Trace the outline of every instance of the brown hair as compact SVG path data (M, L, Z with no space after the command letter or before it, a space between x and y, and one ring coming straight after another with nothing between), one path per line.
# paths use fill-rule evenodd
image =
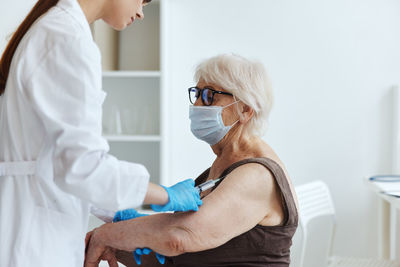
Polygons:
M21 40L26 33L35 21L41 16L49 10L49 9L57 4L59 0L38 0L38 1L24 20L20 25L16 31L12 36L1 58L0 63L0 95L4 94L7 78L8 78L11 62L15 52Z

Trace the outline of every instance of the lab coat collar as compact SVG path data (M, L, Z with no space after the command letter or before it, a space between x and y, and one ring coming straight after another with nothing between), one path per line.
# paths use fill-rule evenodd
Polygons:
M59 0L57 6L64 10L74 18L79 24L85 32L85 33L92 35L89 24L85 15L80 5L77 0Z

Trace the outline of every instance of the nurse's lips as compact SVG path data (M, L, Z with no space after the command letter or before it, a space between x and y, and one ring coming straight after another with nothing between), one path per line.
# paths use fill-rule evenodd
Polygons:
M133 23L135 19L133 18L135 17L131 17L131 21L127 24L129 25Z

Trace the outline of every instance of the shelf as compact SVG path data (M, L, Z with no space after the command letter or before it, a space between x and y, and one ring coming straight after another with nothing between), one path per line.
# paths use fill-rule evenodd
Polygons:
M106 135L104 136L108 141L119 142L157 142L161 141L161 137L158 135Z
M158 78L162 75L160 75L160 71L104 71L103 73L103 77L108 78Z

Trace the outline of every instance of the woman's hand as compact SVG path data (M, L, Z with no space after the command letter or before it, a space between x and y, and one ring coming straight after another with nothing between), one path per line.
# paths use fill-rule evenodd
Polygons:
M148 214L143 214L138 212L134 209L128 209L124 210L118 211L117 212L114 217L113 222L115 222L127 220L134 219L139 217L148 216ZM149 255L152 250L149 248L137 248L133 253L134 258L138 266L139 265L141 264L141 256L144 255ZM155 253L157 260L162 264L166 263L165 262L165 256Z
M109 247L105 246L103 237L102 236L102 229L101 227L87 233L85 240L86 247L85 250L85 262L84 267L97 267L101 260L107 261L110 267L118 267L117 260L115 254L115 250Z
M87 252L89 241L90 240L92 233L93 235L94 230L91 231L86 234L85 241L85 253Z

